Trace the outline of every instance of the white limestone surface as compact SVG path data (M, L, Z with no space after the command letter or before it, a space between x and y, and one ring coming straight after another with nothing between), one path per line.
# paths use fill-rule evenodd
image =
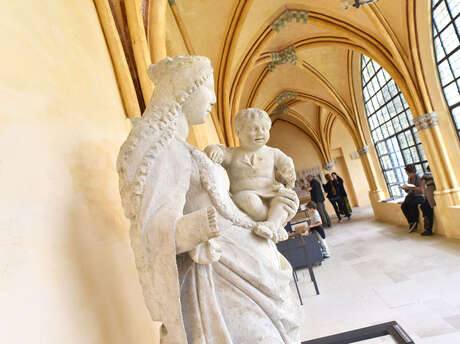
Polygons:
M293 274L290 265L278 252L273 241L257 235L257 223L238 208L233 202L226 188L224 171L203 153L185 142L189 126L203 123L215 101L212 69L207 58L195 56L185 56L165 59L150 67L149 74L155 84L154 94L142 118L136 122L129 136L120 151L117 167L120 178L120 191L125 212L131 223L131 241L147 307L153 320L164 322L168 334L162 338L162 343L298 343L297 302L288 286ZM287 214L295 213L297 204L296 194L288 190L282 196Z

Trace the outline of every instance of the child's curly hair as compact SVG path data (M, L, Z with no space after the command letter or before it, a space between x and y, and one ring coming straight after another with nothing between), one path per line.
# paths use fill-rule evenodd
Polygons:
M245 122L249 120L249 121L260 120L264 121L267 124L268 128L271 128L271 120L268 114L264 111L260 109L256 108L250 108L246 109L240 110L234 120L235 129L237 132L243 127Z

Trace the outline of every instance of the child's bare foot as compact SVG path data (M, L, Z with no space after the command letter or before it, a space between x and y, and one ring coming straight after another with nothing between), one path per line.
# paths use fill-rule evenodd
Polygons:
M268 224L267 226L268 222L260 222L262 223L258 223L252 228L253 233L259 236L270 240L271 239L273 238L273 231L269 225Z
M284 241L288 239L289 237L288 232L282 227L280 227L277 232L276 232L274 236L276 237L275 243L282 241Z

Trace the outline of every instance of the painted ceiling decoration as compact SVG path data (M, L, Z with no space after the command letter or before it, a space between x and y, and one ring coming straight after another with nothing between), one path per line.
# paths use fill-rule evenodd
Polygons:
M280 95L275 98L274 100L277 104L281 104L285 102L286 101L292 100L297 98L297 93L292 91L283 91Z
M379 1L377 0L341 0L342 2L343 8L346 9L353 7L358 8L360 8L360 6L365 5Z
M293 22L306 24L308 19L309 11L304 10L292 9L286 9L271 25L271 27L274 31L279 32L283 28L289 23Z
M287 104L279 104L270 114L270 116L279 115L288 115L289 111L289 108Z
M297 59L295 47L292 45L280 51L270 53L271 61L268 65L267 68L270 72L273 72L276 68L278 66L289 62L290 63L294 65L296 64Z
M381 64L399 86L415 118L434 110L422 64L421 49L432 51L432 43L419 39L421 30L426 30L425 36L431 35L431 23L425 23L430 7L429 0L380 0L354 9L342 10L341 0L312 0L293 3L286 0L272 0L269 8L265 2L253 0L191 1L157 0L94 0L109 48L126 112L128 117L140 116L154 88L146 74L147 66L165 56L193 54L209 56L215 69L216 93L217 103L212 118L220 141L230 147L239 144L233 129L233 118L240 109L246 107L261 107L272 115L297 126L316 143L325 163L332 160L330 149L332 126L337 121L343 121L357 148L368 145L364 130L366 126L361 85L360 56L364 54Z

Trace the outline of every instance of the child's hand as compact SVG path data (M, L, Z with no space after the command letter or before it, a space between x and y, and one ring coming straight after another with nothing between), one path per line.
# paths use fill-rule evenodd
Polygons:
M279 175L284 179L285 185L287 188L292 189L294 188L296 179L296 175L295 172L290 165L283 165L279 170Z
M209 145L211 146L207 146L204 151L205 151L209 158L214 162L218 164L220 164L223 162L224 154L222 148L217 145Z

